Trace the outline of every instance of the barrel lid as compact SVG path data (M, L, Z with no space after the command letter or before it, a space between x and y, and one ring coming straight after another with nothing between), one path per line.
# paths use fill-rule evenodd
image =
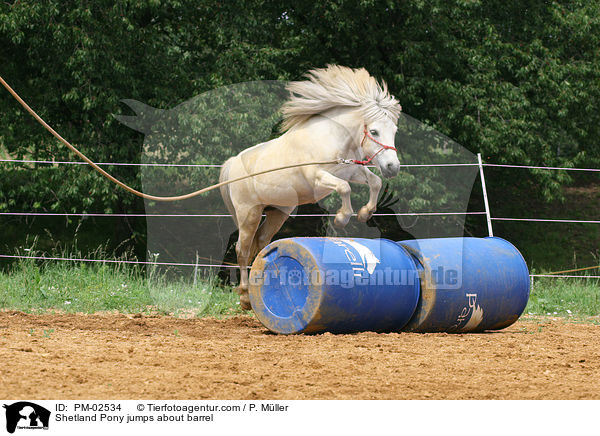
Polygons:
M311 322L316 321L322 295L320 287L322 283L317 262L310 250L300 242L302 238L276 240L260 252L252 266L249 279L249 296L252 307L260 322L273 332L284 334L299 333L304 331Z

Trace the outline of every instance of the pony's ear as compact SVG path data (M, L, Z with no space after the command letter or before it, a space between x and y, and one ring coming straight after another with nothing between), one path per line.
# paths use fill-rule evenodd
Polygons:
M135 116L117 115L113 114L113 117L123 124L133 129L146 134L150 133L152 130L152 126L162 117L164 110L154 108L138 101L129 99L122 100L122 102L130 107L137 115Z

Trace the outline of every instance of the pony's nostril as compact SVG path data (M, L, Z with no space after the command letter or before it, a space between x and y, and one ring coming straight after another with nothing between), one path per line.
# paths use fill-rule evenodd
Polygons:
M396 175L399 171L399 165L398 165L393 162L391 162L387 164L386 163L384 171L386 176L388 177L392 177Z

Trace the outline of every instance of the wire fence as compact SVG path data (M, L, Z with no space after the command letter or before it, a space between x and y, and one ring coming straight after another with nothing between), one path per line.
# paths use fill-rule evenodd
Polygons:
M172 167L221 168L223 164L181 164L159 163L110 163L103 162L95 164L101 166L127 166L150 167ZM87 162L73 161L58 161L36 160L3 159L2 159L0 159L0 162L7 163L33 163L38 164L89 165ZM478 166L478 163L448 163L444 164L408 164L402 165L400 166L406 168L415 167L453 167L474 166ZM374 167L376 166L371 164L367 167Z
M186 218L190 217L215 218L231 217L231 214L139 214L133 213L129 214L125 213L121 214L103 213L63 213L41 212L0 212L0 216L56 216L67 217L71 216L86 217L173 217ZM426 212L404 213L374 213L373 216L439 216L462 215L484 215L487 213L482 211L480 212ZM289 217L335 217L337 214L290 214ZM358 216L354 212L351 216Z
M556 278L574 278L593 279L600 279L600 276L596 275L565 275L545 274L530 274L530 277L535 277Z
M223 164L181 164L159 163L127 163L101 162L96 164L102 166L127 166L150 167L196 167L221 168ZM555 167L522 165L504 164L483 163L483 167L497 167L510 168L531 169L552 170L575 171L600 172L600 169L594 168ZM10 159L0 159L1 163L24 163L47 164L88 165L89 163L77 161L61 161ZM419 167L450 167L473 166L479 166L479 163L457 163L435 164L403 164L400 166L404 168ZM368 166L374 167L373 164Z
M174 266L197 267L212 267L237 268L237 265L217 265L211 264L189 263L157 262L159 261L139 261L116 259L97 259L62 257L32 256L10 255L1 254L0 258L13 259L25 259L40 260L84 262L107 263L126 264L159 266Z
M600 172L598 168L551 167L522 165L483 163L479 154L478 162L470 163L420 164L405 164L400 167L407 168L450 167L463 167L472 166L479 167L483 193L485 202L485 211L459 212L429 212L407 213L375 213L374 216L420 216L485 215L488 225L489 235L493 237L492 221L501 221L589 224L600 224L600 220L583 220L540 218L492 217L487 202L487 190L485 184L484 167L494 167L535 170ZM142 217L149 218L153 217L194 218L223 218L232 216L228 214L156 214L134 213L87 213L21 212L0 212L0 216L57 217ZM27 259L53 261L116 263L186 267L236 268L236 265L137 261L111 259L94 259L0 254L0 258L11 259ZM128 163L102 162L96 164L102 166L166 167L221 168L221 164L182 164L160 163ZM67 161L16 159L0 159L0 163L9 164L87 165L87 162ZM567 278L581 278L600 279L598 275L586 275L530 274L531 280L538 277ZM291 217L334 217L336 214L292 214Z

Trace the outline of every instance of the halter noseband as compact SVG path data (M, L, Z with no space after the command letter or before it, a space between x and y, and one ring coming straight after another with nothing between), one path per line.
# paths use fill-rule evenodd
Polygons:
M364 126L364 132L363 130L364 135L360 145L362 149L362 147L364 142L367 137L381 147L374 155L370 157L368 155L366 160L352 160L353 163L361 165L368 165L377 155L383 151L388 149L396 151L398 150L395 147L384 144L378 141L369 134L366 123Z

